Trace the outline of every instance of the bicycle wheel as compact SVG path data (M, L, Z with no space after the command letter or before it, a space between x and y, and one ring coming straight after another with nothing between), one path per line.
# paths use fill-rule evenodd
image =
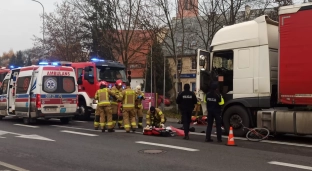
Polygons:
M246 135L246 137L248 140L257 142L261 141L265 139L269 136L269 132L270 133L268 129L264 128L253 128L255 129L251 129Z

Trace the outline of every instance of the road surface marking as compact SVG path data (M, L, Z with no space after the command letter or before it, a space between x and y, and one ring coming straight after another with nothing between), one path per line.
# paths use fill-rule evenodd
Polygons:
M261 143L265 143L278 144L283 145L294 146L303 147L312 148L312 145L306 144L291 143L285 142L275 141L263 140L259 142ZM205 135L207 134L203 133L190 132L190 134L203 136L207 136ZM234 137L235 140L239 140L248 141L246 138L236 137ZM226 136L222 135L222 138L227 139L228 139L228 136ZM217 137L217 136L212 134L211 136L213 137Z
M97 136L99 135L93 134L91 134L79 132L71 131L66 130L63 130L59 132L69 133L81 135L90 136Z
M100 132L100 130L89 129L76 127L63 126L55 125L51 125L51 126L63 128L75 129L82 130L91 131L96 132ZM125 130L116 130L114 131L119 133L120 132L125 132Z
M24 169L10 164L6 163L0 161L0 165L1 165L8 168L13 169L17 171L30 171L25 169Z
M21 124L15 124L13 125L26 127L35 128L39 128L39 126L34 126Z
M0 130L0 137L1 135L10 134L17 136L16 137L21 138L34 139L39 140L52 141L56 141L45 137L44 137L34 134L30 135L22 134L12 132L4 131ZM1 137L4 138L6 137Z
M267 162L270 164L283 166L296 168L308 170L312 170L312 167L300 165L293 164L280 162L274 161L270 161L272 162Z
M157 146L170 148L182 150L194 152L195 151L200 151L197 149L195 149L183 147L176 146L163 144L149 142L141 141L136 141L135 143L148 145L152 145Z
M73 122L82 123L86 123L88 121L75 121Z
M28 135L16 136L20 138L33 139L37 140L52 141L56 141L48 138L33 134L34 135Z

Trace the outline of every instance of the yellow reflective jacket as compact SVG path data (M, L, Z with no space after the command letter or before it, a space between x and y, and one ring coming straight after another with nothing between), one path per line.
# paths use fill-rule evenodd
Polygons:
M159 108L155 108L155 114L154 118L155 117L154 119L153 116L152 116L150 111L149 109L146 115L146 123L147 125L156 124L153 122L157 121L161 121L160 122L162 125L165 121L165 117L161 110Z
M111 89L111 91L113 95L111 97L111 104L113 105L117 105L119 100L121 102L123 97L122 96L122 88L119 89L115 86L114 85Z
M137 91L135 97L136 95L136 102L135 100L136 105L136 109L137 108L141 109L142 107L142 100L146 99L145 98L144 93L140 91ZM139 98L139 96L142 96L142 98Z
M104 88L97 90L95 96L95 100L98 100L98 105L101 106L109 106L111 105L110 101L109 96L113 94L112 93L108 88Z
M135 107L135 98L136 100L135 95L136 95L135 91L128 87L129 88L127 88L123 91L122 92L122 105L123 109L134 109Z

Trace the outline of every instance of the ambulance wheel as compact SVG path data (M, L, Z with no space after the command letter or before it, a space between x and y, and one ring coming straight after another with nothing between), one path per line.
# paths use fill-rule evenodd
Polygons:
M23 118L23 123L27 125L36 123L37 120L34 118Z
M66 124L68 124L70 120L70 118L60 118L61 123Z
M5 116L0 116L0 120L2 120L4 117Z

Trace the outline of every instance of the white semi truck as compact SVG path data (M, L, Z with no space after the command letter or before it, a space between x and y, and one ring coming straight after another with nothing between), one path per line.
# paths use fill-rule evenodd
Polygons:
M240 123L241 121L245 126L254 127L264 127L269 129L273 133L285 133L303 135L312 135L312 111L307 110L312 103L312 65L312 3L306 3L304 4L287 6L279 8L279 23L272 20L267 16L263 15L253 20L225 27L219 30L214 36L209 50L204 50L198 49L197 60L197 70L196 83L197 97L201 100L204 114L207 114L203 96L209 91L209 86L212 80L219 82L219 90L225 100L222 112L223 124L226 132L231 125L233 127L235 136L244 136L246 132L244 132Z

